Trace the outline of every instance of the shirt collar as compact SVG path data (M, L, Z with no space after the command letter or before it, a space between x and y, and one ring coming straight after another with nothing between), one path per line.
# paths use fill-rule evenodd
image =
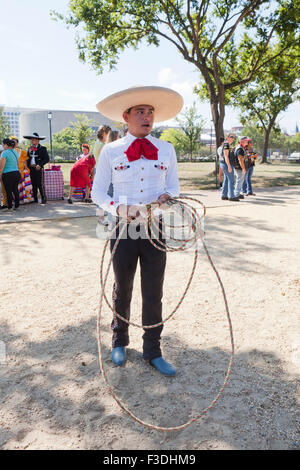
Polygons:
M129 146L134 140L139 139L138 137L134 136L133 135L128 132L130 131L128 131L125 137L126 141L127 144L128 142ZM145 138L151 141L151 136L152 138L151 134L149 134L144 137Z

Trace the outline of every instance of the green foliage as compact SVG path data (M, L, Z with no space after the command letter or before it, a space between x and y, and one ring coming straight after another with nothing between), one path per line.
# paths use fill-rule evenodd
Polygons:
M3 108L0 108L0 143L2 146L2 140L5 138L9 137L11 134L11 130L7 117L3 115Z
M83 143L87 143L93 136L94 132L92 128L91 129L92 121L88 119L86 115L82 114L75 114L76 121L70 123L74 127L72 128L73 138L73 144L76 148L80 148Z
M263 73L269 63L274 58L269 53L275 43L278 45L278 56L288 56L291 47L299 42L299 0L213 0L69 0L69 14L65 16L52 12L52 18L63 20L67 26L74 26L77 30L77 46L80 59L91 64L101 74L107 66L110 70L115 68L121 53L127 48L137 49L142 44L158 46L161 40L166 40L176 48L184 59L195 66L201 75L202 81L197 90L201 97L210 101L217 139L223 134L223 122L225 114L225 104L229 103L234 90L253 80L258 73Z
M280 134L278 125L276 125L276 121L281 112L286 110L289 105L296 99L300 97L299 93L300 89L300 80L297 79L299 75L300 55L300 48L293 48L290 53L290 57L279 56L269 63L264 73L259 73L254 81L237 90L233 96L232 103L235 106L240 108L242 113L240 117L242 124L244 124L251 120L257 128L262 128L264 138L263 161L266 161L266 155L271 131L273 130L273 137ZM278 45L269 52L274 56L278 51Z
M86 115L78 114L74 114L77 120L71 123L72 127L65 128L58 132L53 135L52 144L54 154L61 154L76 155L81 151L81 147L82 143L87 143L93 137L94 133L93 129L91 128L92 122L88 119ZM49 144L46 146L49 147Z
M200 138L202 129L205 122L201 115L197 113L196 104L194 103L190 108L186 108L180 115L176 120L187 139L189 146L188 152L190 155L192 161L193 154L199 149L200 143Z
M161 134L160 139L166 141L170 142L174 147L177 155L183 155L189 152L189 141L187 137L184 132L180 129L172 128L168 128L170 129L165 129Z

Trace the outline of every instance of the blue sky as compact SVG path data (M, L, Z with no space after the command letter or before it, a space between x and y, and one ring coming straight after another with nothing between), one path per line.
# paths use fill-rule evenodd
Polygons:
M67 0L0 0L0 32L1 38L0 71L0 104L8 106L94 111L97 102L112 93L134 85L159 85L171 87L182 94L187 106L196 101L200 112L206 120L206 128L211 126L210 108L208 104L199 102L193 92L193 87L199 80L199 74L192 65L185 62L175 48L166 42L162 42L159 48L143 46L139 51L128 50L121 55L116 71L111 72L107 71L102 75L97 75L90 65L79 61L74 39L75 35L74 30L66 28L62 22L54 22L50 17L50 10L56 10L63 13L67 11ZM300 125L300 106L299 102L290 106L287 112L283 113L280 120L281 128L294 133L297 118ZM238 112L228 107L226 110L225 129L239 124Z

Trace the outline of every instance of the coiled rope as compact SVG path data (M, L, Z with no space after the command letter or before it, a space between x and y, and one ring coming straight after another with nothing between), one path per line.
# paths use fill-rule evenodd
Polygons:
M151 325L140 325L130 321L123 317L115 311L107 298L105 291L109 272L112 261L120 241L124 232L127 228L128 222L123 220L116 224L105 244L102 255L100 267L100 274L101 294L97 322L97 336L100 371L104 379L109 392L124 412L128 414L132 419L147 428L165 432L177 431L185 429L193 423L199 420L215 405L220 398L228 382L232 370L234 355L234 342L232 325L225 290L219 274L210 256L204 240L201 228L201 223L206 214L206 209L203 203L197 199L185 196L172 199L166 202L170 209L182 217L186 216L191 234L190 238L179 239L169 236L170 242L165 241L166 232L160 228L158 219L154 216L153 212L159 206L155 203L147 205L147 214L143 222L146 235L150 243L158 249L165 252L170 252L185 251L194 245L194 261L191 273L184 291L179 301L174 309L169 316L159 323ZM101 315L103 302L103 298L113 313L114 318L117 317L128 324L139 328L146 329L155 328L164 324L173 317L183 301L187 293L193 278L195 272L198 256L198 242L200 239L210 264L216 276L221 290L224 301L230 336L231 346L231 354L224 382L216 396L209 405L196 416L192 418L187 422L178 426L168 427L164 427L145 422L132 413L128 408L121 400L109 382L105 370L103 360L101 334ZM114 245L105 275L103 277L104 269L104 261L110 238L120 229ZM182 200L193 201L202 207L203 213L200 217L196 209L190 204ZM155 228L159 233L163 235L162 241L159 236L154 239L151 235L149 227ZM179 229L184 229L186 225L177 226L164 224L164 228Z

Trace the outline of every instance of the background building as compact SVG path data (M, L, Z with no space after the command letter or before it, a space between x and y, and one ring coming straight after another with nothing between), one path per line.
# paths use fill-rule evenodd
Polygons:
M31 111L37 111L36 109L30 108L12 107L0 106L3 107L3 114L7 119L13 135L17 136L20 140L20 126L19 119L21 114L25 112Z
M52 135L67 127L71 127L71 123L77 121L75 114L84 114L91 122L91 128L96 132L99 126L106 124L115 129L114 123L98 112L69 111L63 110L51 110L52 116L51 123L52 131ZM39 135L46 136L45 142L50 142L50 127L48 117L48 110L39 110L22 113L19 118L20 128L20 134L21 138L25 135L29 135L33 132L38 132Z

